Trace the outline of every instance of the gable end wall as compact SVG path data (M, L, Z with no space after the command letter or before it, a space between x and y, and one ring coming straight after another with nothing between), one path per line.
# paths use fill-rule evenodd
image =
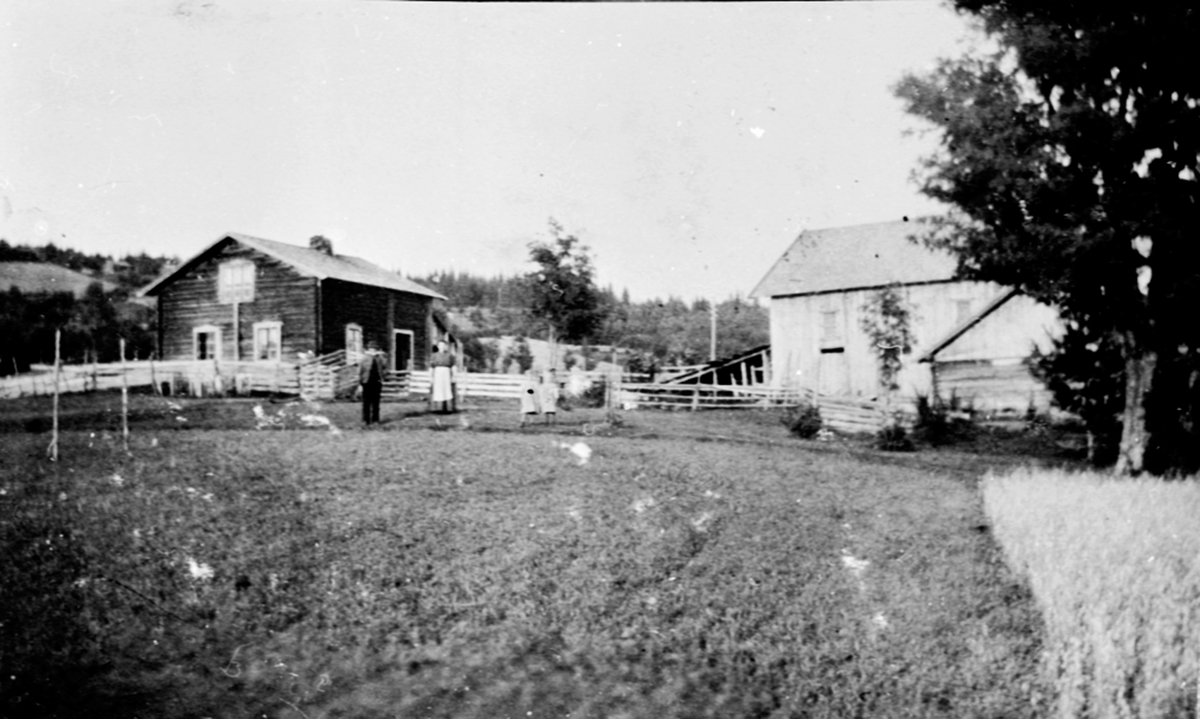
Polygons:
M302 275L278 260L232 241L216 245L213 252L162 289L158 300L160 316L160 356L167 360L193 360L193 327L216 324L221 330L221 359L227 361L235 359L234 336L238 338L238 356L243 361L253 360L253 324L260 321L281 321L282 359L294 360L299 352L314 351L316 346L315 297L317 279ZM217 277L219 263L236 258L250 259L256 265L254 301L239 303L237 329L235 334L233 305L217 303Z

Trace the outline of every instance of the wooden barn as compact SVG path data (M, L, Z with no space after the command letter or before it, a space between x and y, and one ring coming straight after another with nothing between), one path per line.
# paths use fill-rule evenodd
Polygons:
M770 298L772 381L776 386L812 388L825 395L872 398L880 394L877 355L862 325L864 307L875 293L888 286L897 286L911 311L910 328L916 342L898 377L901 395L931 394L934 388L932 367L940 369L938 390L944 400L949 390L967 390L979 409L1026 409L1033 398L1043 408L1049 400L1020 362L1037 347L1047 350L1060 327L1056 312L996 284L955 280L956 259L909 240L920 228L906 220L802 232L751 293L754 298ZM983 364L994 370L995 380L980 381Z
M1043 352L1050 349L1050 339L1062 332L1061 320L1052 308L1037 302L1014 289L1000 293L976 313L936 341L917 357L917 362L929 364L932 385L943 399L959 399L967 406L986 411L1022 410L1032 406L1038 409L1049 408L1052 397L1044 385L1031 375L1027 364L1033 345ZM1009 338L1026 336L1027 343L1009 342Z
M351 360L372 341L387 353L392 370L425 369L434 344L448 333L433 316L433 302L445 296L360 258L334 254L329 241L318 238L305 247L233 233L223 235L204 250L142 291L142 295L157 297L159 355L162 360L188 360L245 363L297 362L300 358L343 351Z

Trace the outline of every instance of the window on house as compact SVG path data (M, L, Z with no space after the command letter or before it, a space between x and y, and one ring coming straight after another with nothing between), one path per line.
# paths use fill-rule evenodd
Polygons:
M219 266L218 279L218 302L225 304L236 302L246 302L253 301L254 295L255 265L251 261L239 259L226 262Z
M956 324L961 324L967 321L971 316L971 300L955 300L956 312Z
M220 331L218 327L210 325L193 328L193 355L196 360L211 360L218 359L220 354Z
M363 334L361 326L354 323L346 325L345 332L345 349L348 360L357 361L361 356L363 352Z
M834 341L839 339L840 335L838 323L838 310L830 310L821 312L822 318L821 341Z
M258 322L253 325L254 339L254 357L256 361L279 361L281 357L281 322Z

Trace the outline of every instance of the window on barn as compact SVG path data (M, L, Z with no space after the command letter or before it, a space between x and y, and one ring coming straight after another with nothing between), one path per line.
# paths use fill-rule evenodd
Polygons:
M281 321L255 323L253 327L254 339L254 357L256 361L279 361L281 357Z
M823 342L835 341L840 339L840 335L837 310L828 310L821 313L822 317L821 338Z
M955 318L955 324L960 324L964 323L970 319L972 315L971 310L971 300L956 300L955 303L956 311Z
M348 361L352 362L356 362L361 358L363 351L363 334L362 327L354 322L345 326L345 349Z
M224 304L236 302L249 302L254 300L255 266L253 262L243 259L238 259L223 263L219 266L218 279L218 302Z
M211 360L218 359L220 355L220 328L213 325L206 325L193 328L193 355L196 360Z

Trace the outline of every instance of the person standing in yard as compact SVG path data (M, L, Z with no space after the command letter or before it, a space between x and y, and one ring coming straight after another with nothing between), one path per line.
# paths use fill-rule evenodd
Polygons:
M541 384L539 394L540 408L545 417L546 424L557 424L557 405L559 400L560 390L555 369L551 368L547 370Z
M430 365L432 372L431 404L435 407L440 406L441 414L449 413L454 409L453 368L455 360L445 341L438 341L437 349L430 358Z
M520 405L521 417L520 426L524 427L531 418L539 413L540 396L537 376L532 368L525 372L520 391Z
M384 360L377 343L371 342L361 358L359 365L359 379L362 396L362 413L364 426L380 422L380 405L384 372Z

